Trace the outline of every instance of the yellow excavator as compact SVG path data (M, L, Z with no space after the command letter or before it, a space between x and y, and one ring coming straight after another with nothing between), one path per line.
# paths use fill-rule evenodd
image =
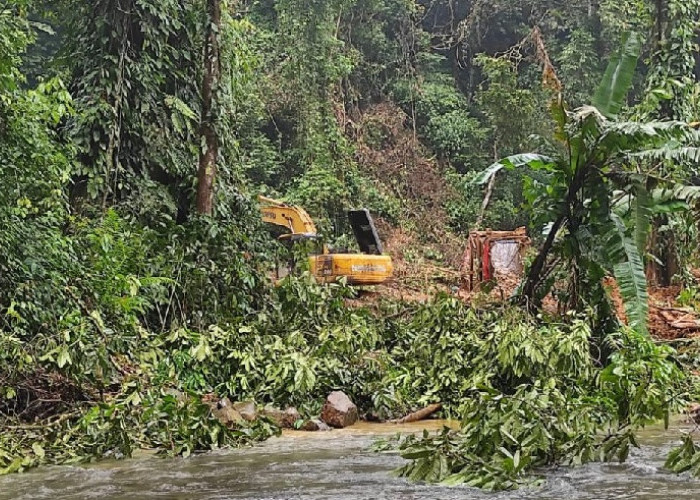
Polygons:
M392 277L393 264L390 256L383 255L383 249L371 216L367 209L348 211L348 217L361 253L341 253L332 252L323 244L322 254L309 256L310 271L318 282L327 283L335 282L341 278L346 278L348 284L357 286L382 284ZM318 238L316 227L312 219L303 208L287 204L261 195L259 199L262 221L286 228L289 232L282 235L280 239L295 241L313 240Z

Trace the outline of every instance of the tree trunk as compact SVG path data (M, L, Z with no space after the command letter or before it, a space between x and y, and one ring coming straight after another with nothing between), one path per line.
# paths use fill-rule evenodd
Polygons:
M475 229L480 230L483 222L484 217L494 191L495 185L496 176L494 173L489 181L481 208L480 212L475 225Z
M554 246L557 233L569 219L569 215L573 213L572 206L576 201L588 175L589 169L586 165L578 168L569 186L565 202L566 210L554 222L544 243L537 256L531 266L526 277L519 299L520 304L527 307L531 311L537 308L536 297L538 288L541 283L549 254Z
M200 135L205 145L204 150L200 152L198 175L197 202L197 210L199 214L210 216L213 212L215 182L216 178L219 147L213 110L216 97L217 88L221 73L218 36L220 31L221 21L221 9L220 0L206 0L208 17L204 53L204 71L201 91L202 103L200 129Z
M655 27L656 32L655 34L656 36L655 43L658 51L659 49L660 51L661 45L666 39L666 7L665 0L655 0L655 14L656 25Z
M403 424L408 423L417 422L425 419L442 408L442 404L440 403L428 405L428 406L415 412L411 413L404 417L399 419L391 420L391 423Z
M668 216L655 217L652 223L652 237L648 247L649 251L657 257L660 263L653 259L648 260L646 265L647 277L651 284L664 287L670 286L672 279L679 267L675 251L675 233L667 230L663 235L659 234L660 228L668 224ZM655 0L655 18L656 22L654 40L656 47L652 56L653 64L658 65L668 65L664 59L668 52L664 47L668 40L673 27L669 16L667 0ZM686 121L689 117L678 115L674 109L672 100L662 100L655 118L665 120L675 120ZM680 75L671 75L676 79Z
M560 216L553 224L547 237L535 260L531 266L527 275L520 297L520 303L528 308L528 310L534 310L537 306L535 298L536 294L548 256L554 245L556 236L559 231L566 220L566 216Z
M651 233L648 244L649 251L654 254L660 263L653 259L648 259L646 267L646 275L649 282L654 285L662 287L667 287L671 285L673 278L678 272L680 267L677 256L676 249L676 235L667 230L660 238L658 229L668 224L668 216L662 216L653 220L652 223Z
M594 47L596 52L599 57L604 57L606 48L603 33L603 26L600 14L600 0L588 0L588 23L590 32L593 36L594 40Z

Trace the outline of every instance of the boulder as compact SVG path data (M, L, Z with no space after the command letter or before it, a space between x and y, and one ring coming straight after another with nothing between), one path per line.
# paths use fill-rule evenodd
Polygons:
M235 410L231 402L228 398L224 398L212 405L212 413L222 424L228 427L232 427L240 424L244 422L244 419L239 412Z
M316 431L329 431L332 429L327 424L319 419L312 419L305 421L300 430L313 432Z
M244 420L251 422L257 420L257 412L256 407L254 402L250 401L243 402L239 402L233 403L233 407L241 416Z
M346 394L340 391L333 391L327 398L321 412L321 420L332 427L343 428L350 426L357 422L358 418L358 411L356 406L349 398Z
M271 420L280 428L293 429L296 422L301 419L301 416L295 407L289 407L284 411L271 405L266 405L262 412L263 415Z

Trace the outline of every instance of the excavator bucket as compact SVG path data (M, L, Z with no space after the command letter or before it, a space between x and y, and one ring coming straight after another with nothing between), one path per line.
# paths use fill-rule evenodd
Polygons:
M349 221L352 228L360 249L363 254L374 255L383 255L383 247L379 237L371 215L367 209L353 210L348 212Z

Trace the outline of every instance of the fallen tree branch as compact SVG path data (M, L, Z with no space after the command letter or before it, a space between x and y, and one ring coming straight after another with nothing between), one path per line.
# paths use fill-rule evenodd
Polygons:
M43 429L53 427L73 418L78 416L82 413L78 410L73 412L65 413L60 415L54 420L47 419L47 420L35 424L17 425L10 425L4 426L4 429L9 430L32 430Z
M441 402L440 403L432 404L422 409L409 414L402 418L398 419L390 420L391 423L400 424L415 422L420 421L425 419L442 408Z
M670 307L668 306L661 306L653 304L650 304L650 308L656 309L664 311L668 311L681 313L688 314L693 314L695 311L691 308Z

